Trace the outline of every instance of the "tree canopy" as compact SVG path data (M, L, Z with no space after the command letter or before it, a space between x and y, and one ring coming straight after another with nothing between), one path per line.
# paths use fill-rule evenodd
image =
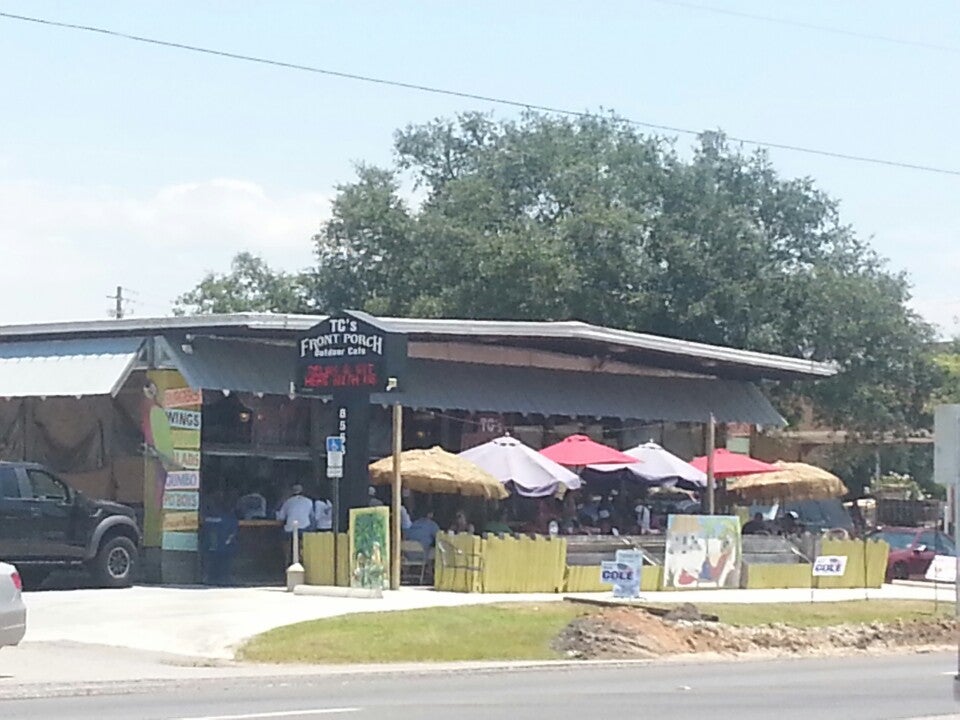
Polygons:
M927 402L939 376L926 350L932 329L908 308L909 284L840 220L838 204L808 179L781 178L764 151L747 152L718 133L704 133L689 153L664 137L646 135L614 116L566 118L529 112L516 121L494 121L489 115L470 113L397 131L391 167L358 166L356 179L339 187L330 218L314 238L318 265L300 277L274 273L248 256L238 256L233 273L209 277L180 302L198 311L253 309L281 310L359 308L377 314L440 317L581 320L620 328L838 363L840 376L811 385L778 390L781 407L787 414L798 391L812 398L822 421L866 433L903 429L926 423Z
M195 288L177 297L174 311L177 315L246 312L312 312L314 307L311 277L309 273L291 274L271 269L264 260L248 252L240 252L233 258L229 273L208 273Z

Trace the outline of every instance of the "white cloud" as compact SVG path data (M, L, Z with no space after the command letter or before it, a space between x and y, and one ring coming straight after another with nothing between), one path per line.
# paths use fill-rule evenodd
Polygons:
M1 324L103 318L110 303L105 297L119 284L139 293L139 302L131 307L140 316L168 313L172 299L194 285L208 270L225 270L234 254L245 249L261 255L276 267L294 271L312 263L311 238L329 211L329 197L321 194L282 195L269 192L257 184L236 179L218 179L166 186L143 198L118 187L84 188L28 183L0 183L0 285L3 289L0 317Z

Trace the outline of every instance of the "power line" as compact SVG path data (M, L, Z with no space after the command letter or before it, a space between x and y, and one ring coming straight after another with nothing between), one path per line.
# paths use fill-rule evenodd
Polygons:
M422 92L437 95L460 98L578 118L592 118L597 116L592 113L579 111L481 94L334 70L256 56L248 55L131 34L99 27L68 23L9 13L0 12L1 18L60 28L89 32L125 40L247 62L306 72L332 77ZM960 170L819 149L790 144L765 141L727 135L731 141L761 148L784 150L824 157L953 176L960 176ZM695 136L701 136L701 131L628 118L619 118L622 122L635 126L666 132Z
M708 12L721 15L777 24L811 30L815 30L855 38L952 53L960 53L960 47L943 45L929 42L862 32L790 19L758 14L679 0L648 0L660 4Z

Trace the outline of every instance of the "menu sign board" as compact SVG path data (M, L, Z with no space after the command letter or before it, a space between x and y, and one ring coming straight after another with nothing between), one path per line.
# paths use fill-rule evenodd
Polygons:
M389 389L391 377L396 378L398 374L397 366L406 353L402 338L387 332L382 328L366 320L359 313L331 317L321 322L298 340L298 390L301 394L319 396L384 392Z

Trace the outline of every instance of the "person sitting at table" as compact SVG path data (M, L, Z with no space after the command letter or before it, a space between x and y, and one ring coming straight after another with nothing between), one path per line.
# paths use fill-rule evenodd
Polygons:
M425 516L414 520L406 532L405 539L419 542L424 549L428 550L434 546L436 535L441 531L440 526L434 521L434 515L432 511L428 511Z
M579 520L585 525L590 526L594 526L598 523L599 517L600 504L602 499L600 496L592 496L587 503L583 504L579 509Z
M512 533L512 530L506 522L506 510L502 508L497 511L497 512L493 519L487 522L484 527L484 532L492 534L508 534Z
M598 529L600 533L605 535L612 534L619 534L615 529L613 519L610 510L606 509L601 509L598 513Z
M456 512L454 521L450 528L450 532L457 534L464 533L474 534L474 526L468 520L464 510L461 509Z
M751 520L744 524L741 530L741 534L768 534L763 514L759 512L756 512Z

